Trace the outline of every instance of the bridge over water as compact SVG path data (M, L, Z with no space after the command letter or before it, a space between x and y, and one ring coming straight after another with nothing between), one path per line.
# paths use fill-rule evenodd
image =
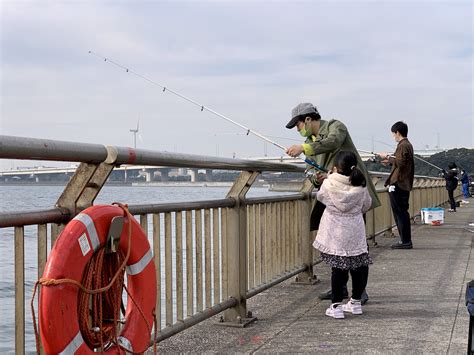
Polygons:
M158 180L164 182L168 182L173 175L174 180L196 182L200 173L203 175L204 181L215 181L212 169L180 168L173 168L165 166L142 166L122 164L123 165L115 167L113 171L109 177L109 181L128 183L139 181L151 182ZM64 167L24 167L0 171L0 183L31 182L39 183L56 182L67 182L72 176L77 168L77 164ZM248 158L248 160L275 163L286 163L304 166L304 161L286 156L278 156L270 157L266 156ZM416 151L414 153L423 157L427 157L444 150L435 149L431 150L424 150ZM359 153L363 160L368 160L374 156L364 152Z
M111 181L130 183L136 181L144 181L148 182L155 181L158 176L160 181L169 181L171 175L178 177L189 177L189 179L180 179L184 181L196 182L199 173L199 169L173 168L162 166L140 166L123 164L122 166L115 167L108 179ZM0 171L0 182L10 183L19 182L34 182L38 183L53 182L67 182L74 174L79 165L73 165L68 167L38 167L13 169ZM206 180L211 180L212 176L212 170L206 169L200 169L204 175Z
M214 352L239 351L337 351L345 349L363 352L418 350L440 349L445 353L465 346L465 320L461 304L463 285L472 275L471 252L471 230L466 227L469 219L473 219L472 208L464 206L457 215L447 216L447 224L439 227L414 225L415 250L387 251L388 239L382 235L391 235L394 224L382 176L372 176L383 205L367 214L367 234L375 259L369 282L370 303L366 308L366 315L338 322L321 316L326 304L317 301L316 294L328 285L328 273L311 247L312 239L308 229L310 211L313 201L312 186L303 176L304 167L290 164L219 158L175 153L135 150L129 148L5 136L1 136L0 158L81 162L54 206L45 210L0 213L1 236L14 241L15 276L15 337L12 341L16 354L25 353L25 336L33 331L25 326L25 305L29 298L25 291L25 226L34 227L38 254L37 275L41 277L49 251L67 222L85 208L91 206L113 170L123 164L200 169L236 170L241 172L226 195L216 200L129 205L130 212L137 216L152 245L157 275L157 340L164 351L209 351ZM300 188L297 193L278 196L246 197L248 191L260 174L264 171L301 173ZM447 196L442 178L416 177L410 203L410 216L417 221L421 208L440 205L447 201ZM229 328L203 327L196 325L218 314ZM248 324L248 329L237 329Z

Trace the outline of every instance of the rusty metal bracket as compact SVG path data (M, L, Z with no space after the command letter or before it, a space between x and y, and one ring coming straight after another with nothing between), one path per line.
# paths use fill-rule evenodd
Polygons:
M242 171L238 178L235 181L233 185L227 195L227 198L233 198L239 203L241 199L245 198L245 196L260 173L256 171Z
M72 218L81 211L91 206L115 166L115 165L103 163L95 164L81 163L72 177L56 203L56 207L63 207L68 209Z
M108 155L103 163L81 163L70 180L57 201L55 206L69 209L71 218L83 210L91 206L116 165L117 151L114 147L106 147Z

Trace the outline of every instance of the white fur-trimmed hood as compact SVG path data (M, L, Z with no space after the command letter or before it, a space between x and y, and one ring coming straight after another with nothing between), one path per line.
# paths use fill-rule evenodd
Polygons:
M328 175L327 179L324 180L320 190L318 191L317 196L318 200L325 204L330 208L343 213L355 213L360 212L364 213L367 211L363 207L366 194L366 188L361 186L352 186L347 175L345 176L338 173L333 173Z

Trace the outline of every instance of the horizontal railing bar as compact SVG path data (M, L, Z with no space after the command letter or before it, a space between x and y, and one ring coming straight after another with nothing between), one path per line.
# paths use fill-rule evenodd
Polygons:
M168 327L157 333L156 344L186 329L203 321L212 317L225 310L233 307L237 304L237 300L231 296L229 299L225 301L204 310L199 312L194 315L183 320L173 325ZM150 345L153 346L153 338Z
M303 200L307 198L307 195L302 193L299 193L295 194L291 194L279 196L269 196L255 197L247 198L246 197L242 204L249 205L274 202L285 202L290 201Z
M0 159L15 159L61 161L95 163L99 163L105 161L119 165L124 164L146 165L172 167L204 168L220 170L235 170L293 172L304 172L305 167L287 163L277 163L231 158L221 158L190 154L164 152L115 146L107 146L96 144L82 143L23 137L0 135Z
M373 171L371 170L367 172L370 174L368 175L379 177L388 177L390 174L390 172ZM414 178L425 178L437 180L444 180L444 178L443 177L435 176L416 175L415 175L414 174Z
M43 210L8 212L9 213L0 212L0 228L51 223L59 223L69 221L70 215L67 209L58 207L51 209ZM190 210L212 208L217 208L234 207L236 203L234 199L217 199L215 200L210 200L187 202L159 204L129 205L129 210L131 214L137 215L151 213L159 213L185 211Z
M54 209L32 211L0 213L0 228L28 225L51 223L58 223L67 221L70 217L69 212L63 208L52 208ZM136 215L150 213L159 213L174 212L201 209L216 208L234 207L236 203L234 199L221 199L185 202L173 203L151 204L129 205L129 212ZM286 201L304 199L304 194L293 194L287 196L254 198L246 199L246 204L254 204L258 203Z
M314 266L319 264L323 262L324 261L320 258L319 258L313 262L312 265Z
M308 266L307 265L303 265L303 266L289 272L285 273L281 276L278 278L264 284L258 287L254 288L250 290L246 293L246 299L249 299L254 296L280 283L307 270Z
M71 217L67 209L56 207L56 208L44 210L4 212L0 212L0 228L28 225L65 222ZM200 209L233 207L236 203L234 199L216 199L214 200L209 200L186 202L154 204L130 205L128 206L130 213L138 215L140 214L153 213L173 212Z
M396 223L393 223L393 224L383 229L376 232L367 239L372 239L376 236L380 236L379 235L384 233L396 227ZM421 216L421 213L418 213L411 216L410 217L412 220L416 218Z
M372 239L376 236L380 236L379 235L384 233L396 227L396 223L393 223L393 224L383 229L376 232L367 239ZM421 216L421 213L418 213L411 216L410 217L412 220L416 218ZM438 205L439 206L443 205L445 203Z
M367 240L371 240L375 238L375 237L380 235L388 231L391 231L392 229L392 228L396 227L396 223L393 223L393 224L383 229L376 232L372 235L369 235L369 239L368 237ZM414 216L410 218L413 219L413 217L417 217L415 216Z
M0 213L0 228L20 226L41 224L52 223L59 223L64 222L69 220L70 216L68 209L62 208L57 207L52 209L31 211L15 212Z
M99 144L79 143L45 139L0 135L0 158L13 159L40 160L62 161L75 162L98 163L103 161L108 157L106 146Z
M220 170L234 170L265 171L288 172L299 172L304 173L305 167L287 163L275 163L252 160L229 158L210 157L206 156L180 153L164 152L154 151L139 149L134 149L122 147L115 147L117 150L117 164L124 164L147 165L173 167L204 168ZM133 159L130 158L130 150L135 153Z
M412 189L412 191L419 189L426 189L433 188L433 186L414 186ZM377 193L382 193L387 191L388 187L377 187L376 190ZM437 179L435 178L429 178L435 180Z
M227 198L229 199L221 199L209 200L186 202L169 203L155 204L131 205L128 206L129 210L131 214L159 213L171 212L186 211L200 209L219 208L230 207L234 207L236 203L234 199Z
M297 269L284 273L283 276L262 285L256 288L254 288L250 290L246 293L246 300L284 281L303 272L308 268L305 264ZM319 258L313 262L312 265L313 266L320 264L322 260L323 259Z
M67 209L58 207L50 209L27 211L0 212L0 228L41 224L52 223L60 223L67 222L71 217ZM133 214L159 213L172 212L200 209L234 207L236 202L232 199L216 199L214 200L209 200L186 202L153 204L129 205L129 211ZM243 202L246 205L265 203L290 201L297 200L304 200L307 195L300 193L281 196L274 196L246 198ZM377 232L372 236L376 236L394 227L392 226ZM412 216L415 217L421 215L419 214ZM311 195L315 196L314 191ZM415 186L414 190L419 188ZM384 189L379 190L384 192Z

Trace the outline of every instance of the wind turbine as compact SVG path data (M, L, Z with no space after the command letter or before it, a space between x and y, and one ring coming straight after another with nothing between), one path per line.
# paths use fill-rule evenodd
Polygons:
M136 138L139 131L139 120L138 118L136 129L130 129L130 132L132 132L134 136L134 147L136 150Z

